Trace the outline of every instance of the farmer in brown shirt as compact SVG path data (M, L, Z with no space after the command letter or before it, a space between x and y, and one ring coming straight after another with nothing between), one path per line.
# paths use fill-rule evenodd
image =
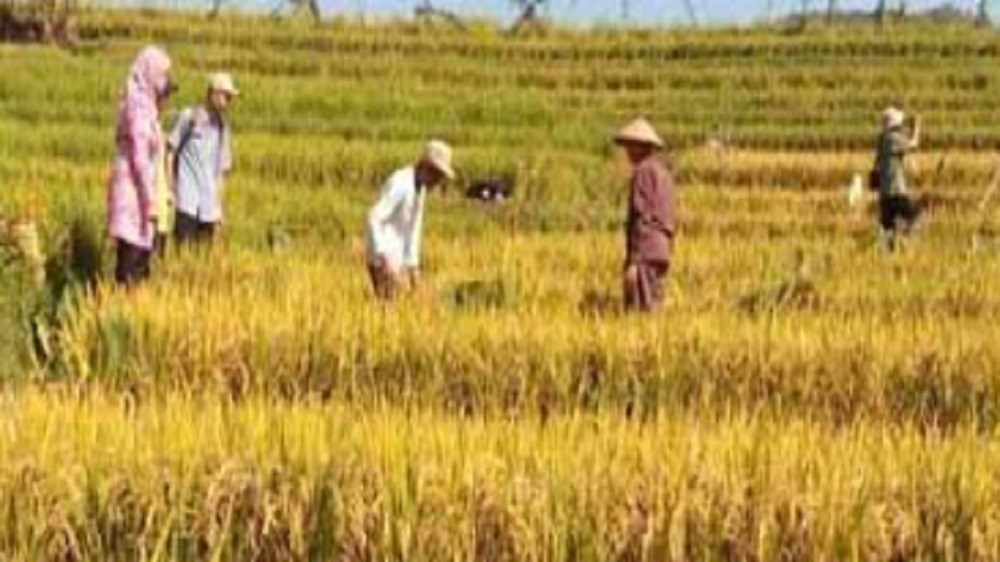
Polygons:
M662 285L670 268L673 240L675 233L675 214L677 203L677 192L672 174L658 155L665 145L654 128L644 119L638 119L619 131L614 138L616 144L624 149L633 168L631 181L627 222L627 255L624 274L625 307L630 311L650 312L658 309L663 299Z

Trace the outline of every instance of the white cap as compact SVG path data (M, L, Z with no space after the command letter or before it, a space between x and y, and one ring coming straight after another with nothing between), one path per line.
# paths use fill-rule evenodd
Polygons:
M209 76L209 87L211 91L222 92L234 96L239 96L240 92L236 87L232 76L227 73L215 73Z
M890 128L894 128L903 126L905 119L905 113L897 108L893 107L889 107L883 113L883 122L885 127Z
M445 142L438 140L431 140L426 145L421 160L433 166L450 180L455 178L455 172L452 165L453 156L451 147Z

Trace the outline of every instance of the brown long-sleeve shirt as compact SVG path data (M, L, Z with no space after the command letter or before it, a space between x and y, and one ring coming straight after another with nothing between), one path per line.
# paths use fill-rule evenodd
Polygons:
M672 243L676 228L677 190L672 174L658 157L651 156L637 166L632 177L627 224L627 258L630 263L638 262L651 263L669 263L671 255Z

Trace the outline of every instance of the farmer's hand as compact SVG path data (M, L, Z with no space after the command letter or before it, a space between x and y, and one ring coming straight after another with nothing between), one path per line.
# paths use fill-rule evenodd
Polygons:
M626 266L624 274L624 281L626 285L633 286L638 284L639 278L639 274L637 265L631 263Z
M153 232L155 232L156 221L156 217L154 216L144 214L140 218L139 233L141 238L145 239Z
M912 140L912 144L913 148L919 148L921 143L922 131L923 130L922 125L923 121L922 116L918 115L914 115L914 122L912 134L913 136Z

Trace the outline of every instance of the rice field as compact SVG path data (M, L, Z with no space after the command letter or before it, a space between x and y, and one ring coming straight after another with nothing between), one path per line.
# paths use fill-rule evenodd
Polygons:
M1000 37L990 30L920 24L820 29L797 35L776 29L642 31L549 29L516 39L483 22L464 32L405 22L332 21L323 25L230 15L213 22L180 13L93 11L79 21L84 43L72 51L0 44L0 216L36 219L48 256L46 285L39 286L13 250L0 253L0 562L104 560L183 561L802 561L985 561L1000 558L1000 350L1000 234L999 201L981 205L997 169ZM129 294L104 283L113 258L101 230L116 97L133 54L152 40L172 52L182 88L176 109L199 100L205 72L231 69L245 94L234 111L236 167L228 186L225 237L209 254L178 254L157 265L153 282ZM648 319L625 316L619 308L627 166L607 141L615 126L641 112L665 135L682 190L681 230L664 313ZM363 223L383 178L413 158L431 135L454 144L460 179L428 202L424 282L417 293L388 308L372 300L364 266ZM925 115L928 147L913 160L912 177L929 210L919 232L894 254L881 246L871 205L850 208L846 186L870 167L880 109L897 103ZM495 207L463 199L466 185L492 175L517 181L516 197Z
M863 425L840 431L799 421L779 422L754 415L710 423L684 415L635 424L613 415L576 415L546 422L533 418L464 420L450 415L314 405L257 399L234 405L196 398L174 398L137 405L115 397L67 398L27 393L8 401L0 447L0 497L7 520L0 527L0 546L9 560L489 560L994 560L998 554L1000 521L996 505L998 444L995 436L962 429L946 437L914 430Z

